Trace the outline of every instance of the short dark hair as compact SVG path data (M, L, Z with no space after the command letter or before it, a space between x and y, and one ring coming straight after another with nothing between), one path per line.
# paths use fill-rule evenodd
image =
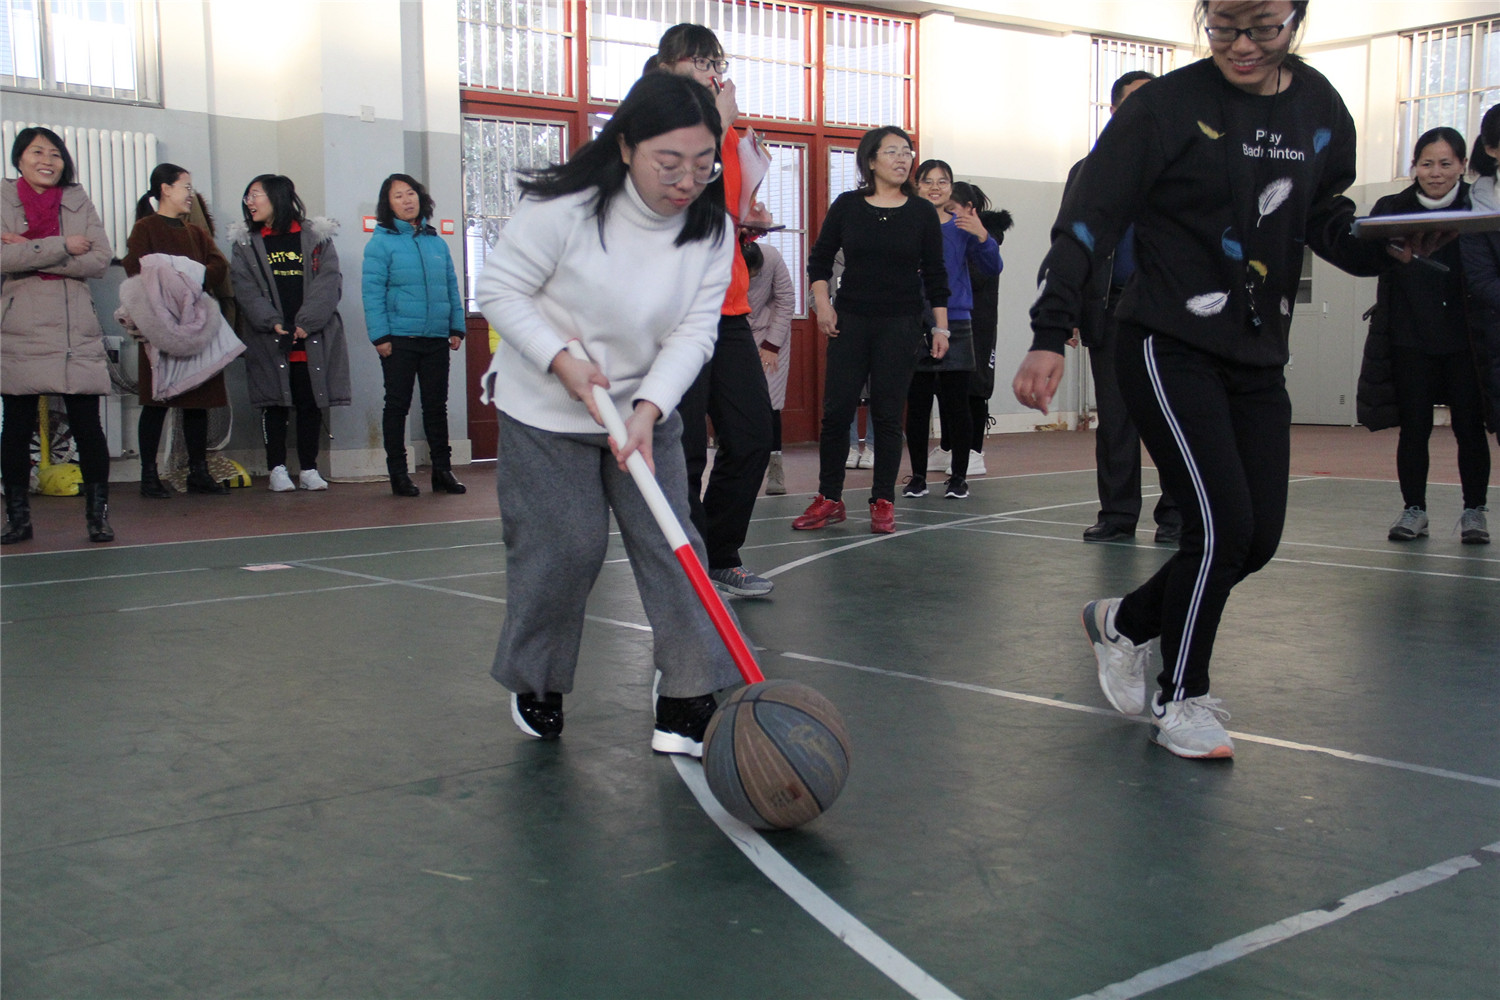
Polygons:
M25 150L38 138L44 139L58 149L63 161L63 168L58 184L59 188L76 185L75 167L70 153L62 138L50 129L39 126L31 126L20 131L13 144L11 154L11 162L13 167L19 170L20 159Z
M740 251L749 272L757 272L764 264L764 254L760 246L755 241L745 241L740 244Z
M276 174L261 174L252 179L245 189L246 195L253 184L260 183L272 207L272 217L270 227L273 233L283 234L288 232L293 223L301 224L306 218L306 210L290 178ZM246 225L253 228L256 224L242 196L241 206Z
M1480 130L1475 140L1470 161L1470 167L1478 176L1495 178L1497 174L1497 162L1486 150L1485 146L1500 147L1500 105L1495 105L1488 109L1482 119Z
M866 195L874 194L875 188L875 181L871 163L877 155L885 137L892 134L906 142L909 147L913 146L909 135L899 126L883 126L867 132L861 139L856 152L857 168L860 180L859 192ZM914 181L915 173L909 173L900 190L909 197L915 197L917 193Z
M1466 140L1457 130L1447 126L1440 126L1428 130L1419 137L1413 147L1412 166L1416 165L1426 147L1438 142L1447 142L1460 160L1467 160L1467 147Z
M1130 85L1140 81L1146 81L1156 79L1156 75L1145 70L1133 70L1122 75L1112 84L1110 95L1110 102L1112 107L1118 107L1124 98L1124 92Z
M152 199L160 200L161 187L174 185L182 175L190 172L184 168L172 163L161 163L154 168L149 179L149 187L146 193L137 201L135 221L141 221L156 213L151 204Z
M978 213L986 212L990 206L989 199L977 185L962 181L957 181L952 185L951 200L959 204L971 207Z
M412 176L404 173L393 173L385 179L381 186L376 207L376 217L379 225L392 231L396 230L394 210L390 206L390 191L394 183L399 181L405 183L415 191L419 198L419 211L415 226L420 229L423 222L431 219L435 211L435 204L424 186Z
M623 190L629 171L621 156L621 143L633 149L646 140L682 128L703 124L714 137L717 154L723 125L711 92L688 77L656 72L638 79L595 139L581 147L565 162L534 171L523 171L519 184L524 194L547 200L590 189L597 189L591 203L602 241L607 212L611 201ZM685 223L674 244L680 246L696 240L718 241L725 229L724 181L721 174L687 207Z
M938 159L929 159L921 162L912 175L916 183L920 184L933 169L940 169L947 175L947 179L951 182L955 180L955 175L950 165L945 161Z
M698 57L721 59L725 54L722 45L714 32L704 25L689 23L679 23L668 29L660 38L656 55L656 68L667 68L683 59Z
M1292 46L1295 46L1296 40L1295 36L1303 27L1307 18L1308 10L1308 0L1291 0L1293 11L1293 19L1290 29L1293 36ZM1211 0L1200 0L1194 10L1194 23L1200 30L1206 26Z

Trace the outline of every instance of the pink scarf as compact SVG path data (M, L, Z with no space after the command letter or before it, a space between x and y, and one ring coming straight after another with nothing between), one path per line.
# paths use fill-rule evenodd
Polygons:
M22 235L29 240L38 240L61 235L60 222L60 207L63 191L60 184L37 192L25 179L17 179L16 188L29 228ZM41 273L42 280L63 280L63 275Z

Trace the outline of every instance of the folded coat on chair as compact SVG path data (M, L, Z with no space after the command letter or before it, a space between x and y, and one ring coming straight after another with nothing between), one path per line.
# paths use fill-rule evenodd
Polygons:
M124 281L120 287L120 305L114 316L124 324L138 331L146 342L146 352L152 366L152 386L155 399L166 400L199 386L223 369L246 348L224 318L217 303L203 288L205 265L186 257L152 253L141 258L141 273Z

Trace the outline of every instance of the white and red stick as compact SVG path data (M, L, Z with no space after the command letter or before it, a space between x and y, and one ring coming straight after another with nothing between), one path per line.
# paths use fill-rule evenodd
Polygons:
M627 458L627 468L656 520L746 683L753 684L765 680L746 643L728 612L718 592L714 588L671 507L643 456L637 450ZM628 438L625 425L610 396L603 387L595 385L593 389L595 403L607 431L618 445ZM590 361L589 357L579 340L570 340L567 346L569 353L579 360Z

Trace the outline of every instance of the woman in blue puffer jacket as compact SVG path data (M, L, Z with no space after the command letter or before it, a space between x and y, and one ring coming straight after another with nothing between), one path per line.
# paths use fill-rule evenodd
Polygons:
M422 184L409 175L396 172L383 181L377 204L377 226L363 253L362 296L369 337L381 358L385 387L383 435L392 492L401 497L421 494L408 473L404 430L415 384L420 386L423 425L431 457L433 492L464 493L466 489L452 474L447 415L449 352L458 351L463 341L465 312L448 246L428 223L435 205Z

